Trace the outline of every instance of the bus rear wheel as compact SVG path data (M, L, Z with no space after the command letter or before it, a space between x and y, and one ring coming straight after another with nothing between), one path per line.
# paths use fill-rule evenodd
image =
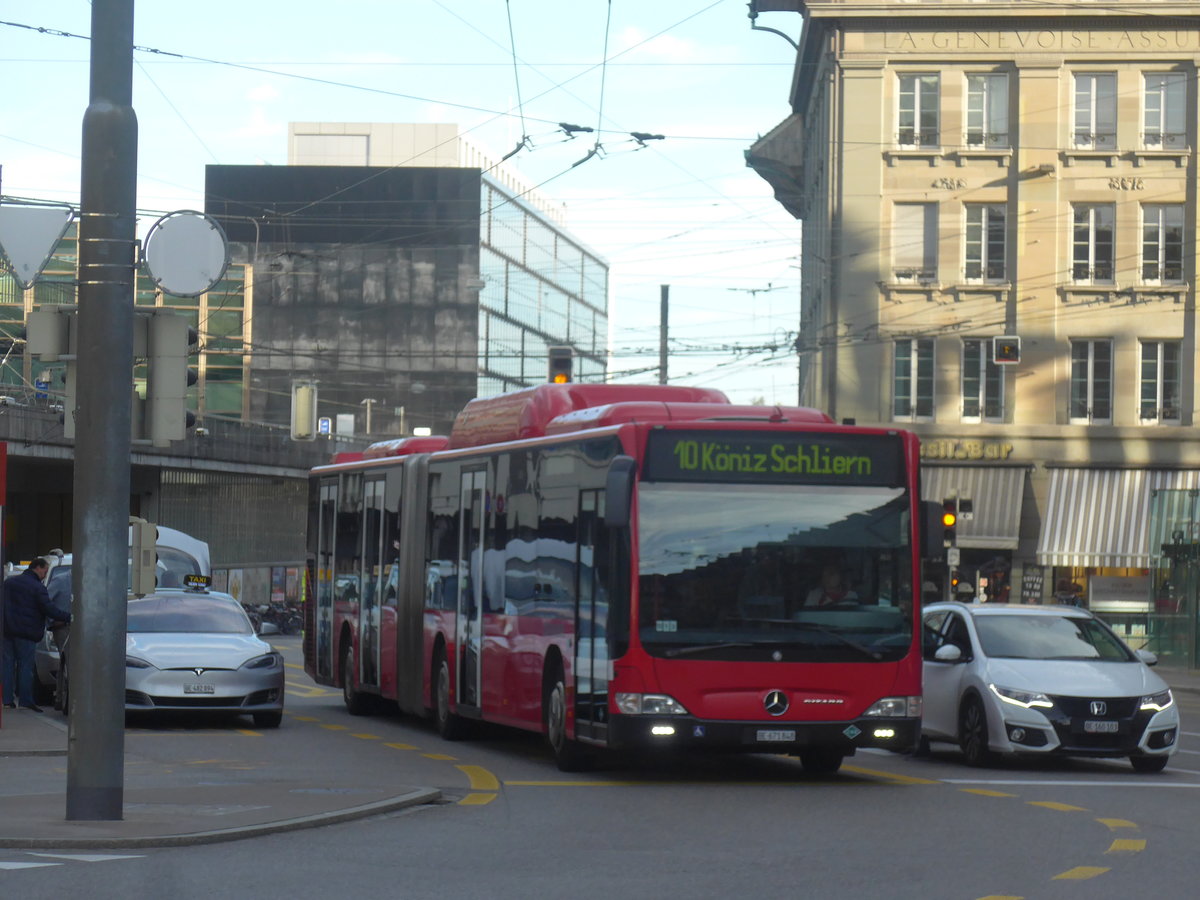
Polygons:
M570 772L586 771L593 766L593 755L579 743L569 738L567 734L567 717L568 705L565 681L561 665L557 665L551 677L547 679L543 703L543 720L546 737L559 771Z
M369 695L357 690L357 670L355 656L352 647L344 654L342 671L343 687L343 699L348 712L352 715L358 716L368 714L372 709L372 699Z
M435 703L434 712L436 727L442 738L448 741L457 741L469 737L470 723L450 710L451 673L449 662L444 649L437 652L434 668L434 683Z

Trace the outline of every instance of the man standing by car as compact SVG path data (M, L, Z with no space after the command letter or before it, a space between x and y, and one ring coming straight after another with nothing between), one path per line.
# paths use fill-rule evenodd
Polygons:
M43 581L50 567L46 559L38 557L22 572L5 580L3 595L3 639L0 657L0 678L3 682L3 703L9 709L18 703L21 707L37 712L42 712L33 699L34 659L35 645L43 638L47 618L65 622L70 621L70 615L57 609L51 602Z

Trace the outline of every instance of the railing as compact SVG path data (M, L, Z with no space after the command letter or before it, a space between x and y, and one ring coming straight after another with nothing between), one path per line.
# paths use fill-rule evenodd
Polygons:
M937 147L939 143L939 136L936 129L925 129L901 128L897 135L897 144L902 147Z

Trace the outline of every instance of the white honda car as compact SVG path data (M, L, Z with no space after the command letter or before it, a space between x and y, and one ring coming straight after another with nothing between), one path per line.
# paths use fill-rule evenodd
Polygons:
M1127 757L1137 772L1160 772L1177 746L1180 724L1178 709L1168 685L1148 667L1157 661L1149 651L1133 651L1090 611L1073 607L942 602L929 605L923 610L924 658L923 750L932 740L959 744L968 765L985 765L996 754L1056 755L1086 757Z

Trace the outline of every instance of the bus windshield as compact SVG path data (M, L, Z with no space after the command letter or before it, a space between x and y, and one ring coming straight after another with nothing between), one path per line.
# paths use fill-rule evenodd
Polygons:
M911 536L908 527L909 496L903 488L805 485L752 485L642 482L639 486L639 634L642 647L657 657L758 661L893 661L903 657L911 646L912 606Z

